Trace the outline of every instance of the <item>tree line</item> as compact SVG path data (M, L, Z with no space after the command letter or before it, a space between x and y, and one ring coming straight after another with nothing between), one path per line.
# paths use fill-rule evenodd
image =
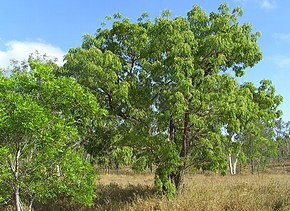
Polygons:
M281 112L278 108L283 98L275 93L275 89L270 80L262 80L257 88L251 81L240 84L236 80L263 58L258 43L259 32L253 33L251 25L247 23L240 24L238 20L243 11L238 7L231 12L227 4L221 4L217 12L208 14L196 5L187 13L187 17L171 17L170 12L166 11L152 21L146 12L135 23L117 13L113 17L107 17L108 22L113 20L112 26L99 28L95 35L84 35L81 47L71 48L64 58L65 63L61 67L45 57L31 56L27 62L15 64L0 76L0 203L10 203L11 199L19 211L25 203L31 210L34 201L43 202L62 194L88 206L93 204L95 196L95 181L98 177L94 165L107 166L113 163L120 165L130 165L137 173L154 166L156 190L161 194L173 197L179 194L183 185L185 170L189 168L208 170L225 174L230 163L232 175L236 173L235 166L238 160L244 164L249 162L254 170L265 166L271 157L280 160L289 160L289 123L285 124L280 118Z

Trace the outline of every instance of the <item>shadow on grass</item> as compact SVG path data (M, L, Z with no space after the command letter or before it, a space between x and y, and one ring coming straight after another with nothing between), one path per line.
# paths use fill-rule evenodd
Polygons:
M155 196L155 191L153 187L141 185L128 185L124 188L116 183L111 183L108 185L100 185L102 184L97 185L97 197L95 201L95 205L92 207L86 207L82 205L76 203L65 197L59 197L56 199L48 201L46 204L35 203L33 207L34 210L49 211L80 211L103 210L119 210L123 209L127 206L135 201L141 200L145 200L154 196Z

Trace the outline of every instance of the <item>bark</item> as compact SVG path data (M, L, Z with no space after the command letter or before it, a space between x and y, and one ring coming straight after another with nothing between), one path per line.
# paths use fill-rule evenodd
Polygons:
M181 193L184 182L184 169L182 165L177 173L172 173L170 176L171 179L175 186L176 190L176 194L178 197Z
M254 163L252 158L251 161L251 173L254 174Z
M19 191L19 186L18 184L16 188L15 186L15 194L14 192L15 196L15 203L16 209L17 211L21 211L22 209L21 210L21 205Z
M234 176L236 174L236 170L237 162L238 160L236 156L233 166L233 170Z
M235 175L236 173L236 168L238 160L238 155L233 156L232 154L229 154L229 161L230 171L231 175Z
M58 177L62 176L61 175L60 166L61 165L57 164L54 169L54 174Z
M29 206L28 211L32 211L32 207L34 199L32 198L31 197L29 204Z
M183 134L182 145L180 153L180 158L181 158L183 163L182 164L179 168L179 170L177 173L173 174L170 176L175 186L177 197L181 193L184 181L184 171L186 167L186 162L188 153L189 139L190 128L189 121L189 111L186 111L184 117L184 127Z
M229 164L230 170L230 174L233 175L233 171L232 158L231 156L233 155L229 154Z
M18 141L16 144L16 148L15 161L14 167L13 169L13 164L11 167L14 175L15 185L14 189L15 205L17 211L21 211L22 210L20 198L20 193L19 176L19 162L21 153L20 149L20 145Z
M170 141L174 140L175 136L175 131L176 133L174 121L173 119L170 120L169 131L169 139Z

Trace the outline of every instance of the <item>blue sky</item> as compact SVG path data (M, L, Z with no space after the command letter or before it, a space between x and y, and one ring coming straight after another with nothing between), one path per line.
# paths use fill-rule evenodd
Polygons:
M80 46L82 41L82 36L87 33L94 34L107 15L112 15L118 12L134 21L144 12L148 12L153 19L161 13L164 9L168 9L172 11L173 16L185 16L194 4L200 5L206 12L217 11L218 6L222 3L227 2L232 9L238 5L242 7L244 14L239 21L252 23L254 31L260 31L262 35L259 40L260 47L263 53L263 60L253 68L247 70L246 75L239 80L240 82L251 81L258 85L260 80L264 79L268 79L272 80L278 94L282 95L284 99L280 109L284 112L283 117L284 121L290 121L290 93L288 90L290 87L290 16L289 12L290 4L290 0L233 0L223 1L217 0L213 1L165 0L153 0L149 1L141 0L106 1L94 0L49 0L45 1L33 0L11 0L7 1L1 1L0 6L0 68L9 65L9 59L16 59L21 60L26 58L37 49L41 53L45 53L52 57L58 57L61 65L62 57L69 48Z

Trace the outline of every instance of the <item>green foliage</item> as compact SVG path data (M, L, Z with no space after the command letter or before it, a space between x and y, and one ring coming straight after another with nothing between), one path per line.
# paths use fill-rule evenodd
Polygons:
M0 179L1 183L0 194L0 203L4 203L9 200L10 196L10 186L8 182L8 181L12 179L12 176L9 171L10 171L9 167L8 165L4 165L5 158L9 156L9 150L8 148L4 146L0 146L0 164L1 162L0 169Z
M157 192L161 194L165 194L170 198L174 197L176 194L176 190L177 192L175 185L172 180L171 181L170 175L178 172L180 167L182 163L179 153L180 152L176 149L176 145L171 142L170 142L166 141L162 142L159 148L156 153L157 157L158 155L158 160L157 167L155 175L155 184Z
M122 19L120 14L114 16L114 21L111 28L98 29L95 36L85 35L81 48L71 48L65 58L66 62L63 69L59 71L60 75L72 77L79 83L91 90L102 108L108 110L108 114L105 118L104 125L99 126L97 132L93 132L86 149L99 161L103 151L105 156L109 156L117 148L114 154L120 155L123 147L128 147L133 150L135 161L134 168L141 169L150 162L157 166L155 181L156 187L160 192L165 191L168 195L172 196L179 192L182 183L183 171L192 164L199 168L225 172L226 166L227 150L232 150L228 140L224 136L223 132L233 134L246 131L256 134L258 130L255 124L258 120L270 124L279 114L277 107L281 101L281 97L275 95L275 90L269 81L262 81L259 89L249 82L239 86L236 78L244 74L246 68L253 66L263 58L257 41L260 33L252 33L252 27L248 23L240 24L237 19L242 15L242 11L239 7L230 12L227 4L222 4L217 13L212 12L208 15L198 5L188 12L187 17L171 17L167 10L153 22L147 19L147 14L142 16L137 23L133 23L127 18ZM236 77L230 75L228 71L233 71ZM107 141L101 141L104 136Z
M134 172L139 173L145 170L147 166L148 160L147 156L142 156L138 158L134 161L132 168Z
M203 139L203 138L198 141L197 145L191 152L189 160L189 164L197 169L212 171L216 172L220 171L224 175L227 169L227 160L226 156L223 151L220 140L217 143L215 139Z
M274 128L267 123L259 122L255 122L257 123L249 124L256 129L250 128L247 130L239 133L236 137L236 142L232 142L234 143L230 144L236 148L232 148L235 153L239 152L239 156L238 156L242 163L250 164L253 174L255 170L264 170L270 161L277 157L278 151L278 147L277 143L274 138Z
M112 159L114 162L116 164L121 167L122 165L126 166L132 163L133 149L131 147L125 146L121 148L117 148L112 151Z
M281 118L279 119L277 119L275 123L275 139L277 143L278 151L278 157L277 155L278 161L282 161L286 162L290 160L290 122L283 122Z
M187 13L187 17L172 17L170 11L165 11L152 22L144 12L135 24L127 18L123 18L119 12L112 16L114 21L111 28L98 29L96 35L84 35L81 47L70 49L66 55L64 67L60 67L44 58L30 56L28 63L16 64L5 77L3 72L0 77L0 203L5 203L14 195L19 195L22 201L27 204L37 201L44 202L61 194L72 198L76 201L88 205L92 205L95 197L95 182L97 176L93 166L86 157L88 153L98 165L107 167L113 163L119 166L132 165L133 171L140 172L149 167L155 166L155 185L158 192L171 198L180 193L185 169L191 166L199 169L225 173L227 166L227 155L234 154L243 162L249 162L262 169L274 157L289 158L289 132L282 128L275 141L273 128L281 113L278 109L283 97L275 95L275 90L270 80L263 80L258 88L249 82L239 85L236 78L245 74L245 70L259 62L262 58L258 43L259 32L253 33L249 23L239 24L238 19L242 14L241 7L236 7L231 13L227 4L221 4L217 12L207 13L196 5ZM106 16L108 22L112 17ZM235 77L228 72L234 72ZM238 137L233 141L232 136Z
M83 158L83 151L80 144L82 140L81 135L86 131L86 127L90 127L99 117L105 113L95 101L95 97L73 79L64 77L58 78L54 75L55 69L53 63L31 59L26 66L15 67L12 72L8 77L0 76L0 87L1 91L0 96L0 109L1 113L0 132L1 139L0 144L0 187L1 191L0 198L1 202L8 200L14 194L19 194L23 203L29 204L34 201L44 202L61 194L71 197L81 203L88 205L92 205L95 197L95 187L96 173L93 167L88 161ZM26 71L26 67L29 67L29 71Z
M156 174L154 183L158 194L161 195L166 194L166 196L170 199L174 198L176 195L176 188L174 184L172 183L168 177L169 176L162 173L164 172L161 172L157 171Z

